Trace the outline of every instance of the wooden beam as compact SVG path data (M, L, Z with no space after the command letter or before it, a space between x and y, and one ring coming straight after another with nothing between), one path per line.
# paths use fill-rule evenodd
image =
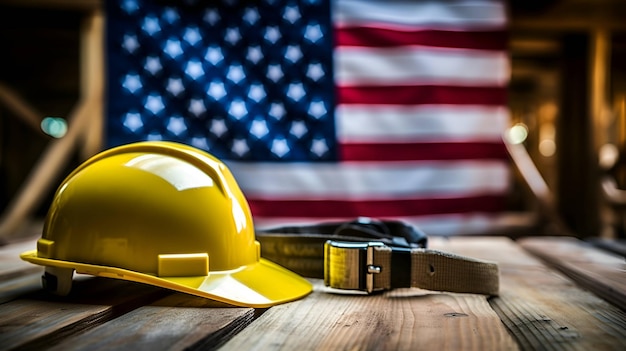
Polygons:
M611 32L603 28L596 28L591 34L591 44L590 53L591 61L590 74L591 72L590 85L591 99L590 104L594 141L593 145L596 155L599 151L601 146L608 142L607 138L609 130L611 110L608 97L609 91L609 80L611 49L610 45L611 41Z
M31 128L34 131L39 134L45 135L41 130L40 124L42 119L42 114L23 100L19 94L7 85L1 82L0 83L0 102L13 112L14 116L18 118Z
M81 37L81 75L83 75L81 83L81 98L68 119L68 133L62 138L51 142L16 195L8 205L7 209L0 219L0 238L7 238L13 236L15 232L54 185L52 181L56 179L69 160L76 147L81 146L81 157L86 158L97 152L101 146L103 117L104 55L103 41L104 31L104 16L101 9L96 9L90 13L85 23Z
M88 124L90 114L93 107L93 101L80 101L68 119L68 132L63 138L52 140L16 195L8 205L7 209L0 219L0 238L10 238L30 214L35 206L41 201L53 184L52 183L60 173L63 167L68 161L72 152L76 146L79 138Z
M103 94L105 81L104 46L104 15L102 9L98 8L90 13L84 20L81 27L80 60L81 95L86 99L90 100L92 107L89 118L90 122L85 127L83 134L82 146L79 151L83 160L90 157L101 150L102 145L104 117L104 102Z

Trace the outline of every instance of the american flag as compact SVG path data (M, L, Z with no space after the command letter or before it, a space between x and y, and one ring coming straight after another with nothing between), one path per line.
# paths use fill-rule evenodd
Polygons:
M106 139L108 147L141 140L168 140L186 143L210 152L227 163L248 199L257 227L370 217L402 220L419 225L427 234L462 234L492 227L500 221L510 181L507 154L500 137L510 122L505 98L510 69L506 49L506 10L503 1L478 0L442 1L373 0L156 1L144 0L107 0L108 103Z

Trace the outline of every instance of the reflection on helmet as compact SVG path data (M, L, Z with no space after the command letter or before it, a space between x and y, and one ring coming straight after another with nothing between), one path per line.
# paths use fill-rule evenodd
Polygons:
M248 205L232 174L222 162L207 153L185 145L168 142L141 142L118 147L102 152L83 163L66 178L57 190L46 219L42 236L37 245L37 250L22 254L23 259L47 267L44 281L47 288L61 294L69 293L73 271L101 276L130 280L164 287L237 305L263 307L294 300L306 295L312 290L310 283L293 273L260 257L260 245L255 239L252 219Z

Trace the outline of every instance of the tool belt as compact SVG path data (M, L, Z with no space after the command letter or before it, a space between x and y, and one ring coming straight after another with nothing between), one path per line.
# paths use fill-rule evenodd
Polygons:
M359 218L349 222L331 222L305 226L287 226L257 231L256 238L261 244L261 256L306 277L324 278L325 285L333 289L356 290L370 293L397 288L415 287L430 290L491 295L498 295L499 283L499 270L496 263L457 255L427 248L427 236L417 228L398 221L381 221L368 218Z

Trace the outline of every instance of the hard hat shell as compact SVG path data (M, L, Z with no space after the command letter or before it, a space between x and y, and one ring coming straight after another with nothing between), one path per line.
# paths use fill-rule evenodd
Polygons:
M300 298L311 292L311 284L296 274L260 257L260 245L255 239L252 217L246 200L229 169L221 161L207 153L186 145L169 142L139 142L110 149L92 157L77 168L63 181L56 192L45 221L42 238L38 240L37 250L22 253L22 259L52 268L46 271L49 288L62 294L69 292L73 270L77 272L140 282L172 289L236 305L255 307L266 307Z

